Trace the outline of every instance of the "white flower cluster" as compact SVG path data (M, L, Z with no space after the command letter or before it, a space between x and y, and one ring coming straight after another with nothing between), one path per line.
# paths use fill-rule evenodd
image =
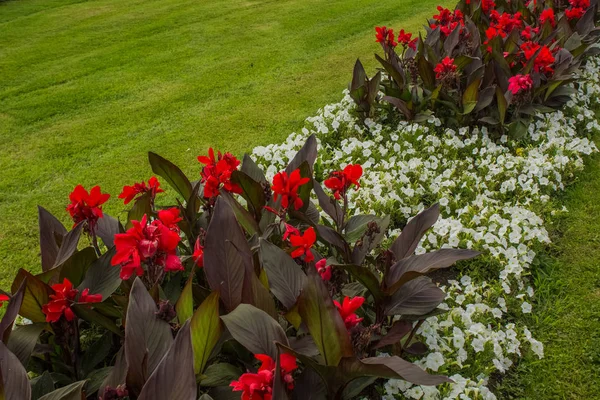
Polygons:
M298 134L291 134L285 143L254 148L253 156L266 170L269 178L284 168L310 134L316 134L320 148L315 170L327 172L343 168L347 164L361 163L364 171L360 189L351 193L350 204L356 213L391 214L392 221L403 222L423 209L425 204L439 202L442 216L420 244L417 253L444 247L457 247L481 250L484 256L458 266L460 280L450 280L442 285L448 296L442 306L448 313L428 318L419 329L420 338L428 345L429 353L417 363L430 371L450 375L455 383L434 387L415 386L403 381L390 380L385 385L385 399L496 399L488 387L488 380L492 373L504 373L527 350L543 358L543 345L535 339L525 325L523 314L531 314L534 291L528 284L527 273L538 251L550 241L543 220L566 210L550 196L562 189L583 165L582 156L598 150L587 136L600 129L592 108L598 105L600 59L591 59L579 78L577 96L561 111L538 116L529 127L527 140L515 141L505 137L493 141L485 129L462 128L457 131L442 127L439 120L432 117L427 124L402 123L394 127L381 116L362 124L353 113L354 104L347 92L341 102L324 107L316 116L307 119L307 126Z

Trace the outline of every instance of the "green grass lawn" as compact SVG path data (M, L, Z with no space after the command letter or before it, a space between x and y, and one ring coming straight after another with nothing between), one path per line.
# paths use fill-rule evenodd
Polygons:
M553 248L550 253L541 257L539 265L533 270L538 303L535 308L529 325L536 338L545 344L545 358L538 361L535 357L523 359L514 372L503 381L500 388L507 399L600 399L600 156L596 155L586 160L587 165L585 171L579 175L577 184L570 188L561 199L569 212L556 228Z
M145 153L151 149L180 165L192 177L200 172L196 157L210 146L240 154L253 147L283 140L289 133L302 127L304 119L326 103L338 100L351 77L352 64L359 55L372 71L373 53L380 50L374 41L374 26L382 24L415 31L434 13L436 4L453 5L453 0L287 0L265 1L226 0L210 1L184 0L13 0L0 2L0 287L7 288L18 267L39 271L36 204L43 205L68 223L64 208L71 190L78 182L89 188L97 183L114 196L104 209L115 216L124 209L117 197L122 186L151 176Z

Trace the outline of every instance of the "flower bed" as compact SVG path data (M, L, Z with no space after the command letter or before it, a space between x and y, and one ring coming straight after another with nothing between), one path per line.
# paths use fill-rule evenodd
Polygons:
M121 220L103 214L102 207L111 197L96 185L88 192L81 184L74 188L66 207L74 226L69 230L44 208L38 209L42 273L35 275L21 268L8 294L0 293L0 302L9 302L0 324L0 391L6 398L198 399L242 397L251 400L371 398L496 398L489 381L493 373L504 373L527 351L543 357L543 346L527 328L527 314L533 313L534 293L527 276L537 253L550 241L544 223L563 210L552 194L563 189L583 164L582 156L598 150L587 135L600 130L593 111L600 91L594 45L600 30L595 28L596 6L587 0L571 0L568 7L549 8L538 2L466 0L453 11L439 7L423 40L401 30L397 40L391 29L377 27L376 38L383 48L382 70L369 80L359 61L355 65L352 82L342 101L324 108L283 144L259 147L243 159L211 149L199 158L199 178L190 181L176 165L151 152L148 161L156 177L124 187L119 197L129 209ZM176 192L177 204L163 204L164 189Z
M538 116L529 127L527 140L512 140L505 136L498 142L491 139L485 129L446 129L434 116L425 124L398 123L391 126L384 116L375 116L363 125L355 111L355 105L347 90L341 102L326 106L314 117L310 117L301 133L291 135L285 143L254 148L253 154L270 175L287 162L309 135L316 134L322 149L316 164L325 170L359 162L365 168L360 191L351 192L350 203L360 213L388 213L399 226L430 203L440 202L442 216L417 249L417 253L438 247L458 247L481 250L487 255L474 261L463 263L460 275L448 281L443 289L449 294L444 303L449 314L428 318L419 331L431 351L418 363L429 370L449 375L456 382L439 387L413 386L405 382L392 380L385 385L385 398L399 398L400 393L414 399L457 398L461 394L488 399L496 398L486 385L494 372L503 373L528 350L543 358L543 346L528 329L522 316L534 312L534 292L528 279L528 271L536 255L549 241L544 222L567 210L552 198L552 194L562 190L583 166L582 157L598 150L589 137L600 129L595 113L600 93L599 75L600 59L589 60L578 81L577 94L562 111Z

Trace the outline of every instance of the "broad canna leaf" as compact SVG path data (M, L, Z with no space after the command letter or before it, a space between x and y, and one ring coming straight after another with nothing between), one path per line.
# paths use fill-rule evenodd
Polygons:
M409 321L403 320L399 320L401 321L396 321L388 331L385 336L382 337L373 348L374 349L380 348L397 343L413 329L413 324Z
M59 282L63 282L66 277L74 286L78 286L82 281L88 269L98 258L93 247L86 247L80 251L76 251L69 259L65 261L59 269L58 280Z
M11 288L13 293L17 292L22 284L25 283L25 288L23 294L23 298L19 312L20 315L34 322L45 322L46 318L44 313L42 311L42 306L48 303L49 299L49 295L53 293L52 289L46 284L36 277L32 275L24 269L20 269L17 274Z
M385 217L378 218L374 221L377 226L377 230L371 234L368 234L363 237L363 240L356 243L352 252L351 262L356 265L362 265L366 256L382 242L390 222L390 216L386 215Z
M327 366L337 366L340 361L343 357L349 357L353 356L353 348L350 342L350 338L343 321L330 296L328 291L321 278L315 272L307 278L303 291L298 300L298 311L304 323L305 323Z
M275 319L263 311L249 304L240 304L235 310L228 314L221 317L232 337L253 354L266 354L275 359L277 352L275 341L288 345L288 341L283 329Z
M83 227L83 223L79 223L70 231L62 238L62 243L59 248L53 268L59 266L66 262L77 250L77 248Z
M109 249L114 246L114 237L115 235L124 231L122 226L119 220L105 213L104 213L102 218L98 219L96 226L96 234L103 242L105 246Z
M301 267L284 251L277 246L265 240L260 240L260 254L262 262L262 266L266 272L268 279L270 289L278 300L289 310L294 306L306 280L306 276Z
M158 318L156 314L157 310L156 304L140 279L136 277L130 293L126 319L124 348L125 358L128 366L127 381L128 389L131 389L134 395L138 395L150 375L158 365L170 347L173 340L170 325L166 322Z
M397 291L387 302L385 309L386 315L424 315L434 310L445 298L445 293L440 289L427 277L419 277L410 281L403 285L402 290Z
M289 174L300 167L302 163L306 162L311 170L317 157L317 144L316 137L313 133L307 140L303 146L298 152L288 165L285 171ZM312 173L310 177L312 178Z
M438 218L440 213L438 204L437 203L429 208L421 212L407 223L399 236L393 243L390 249L394 254L397 260L400 260L412 254L415 250L426 231L434 225Z
M31 389L26 370L24 368L17 357L6 347L4 343L0 342L0 397L4 400L27 400L31 398Z
M103 299L104 300L108 299L117 289L120 285L122 281L120 277L120 268L117 266L112 266L111 260L114 255L116 250L113 246L110 250L105 253L99 258L88 268L84 278L80 285L78 286L78 290L82 291L87 288L90 294L101 294Z
M55 264L59 249L59 245L57 242L57 236L62 240L63 236L67 234L67 231L60 221L44 208L38 205L38 220L39 224L40 246L42 271L46 271L52 268Z
M164 158L152 152L148 153L149 162L154 173L160 176L186 200L191 197L193 188L190 182L180 168Z
M415 364L396 356L390 357L374 357L361 360L348 360L344 366L348 375L369 376L374 376L382 378L398 379L402 379L417 385L438 385L443 383L454 382L445 376L429 374Z
M442 249L419 255L415 255L402 259L392 266L386 277L386 284L388 288L385 292L390 295L396 292L402 285L411 280L435 270L450 267L458 261L474 258L481 253L477 251L458 249Z
M98 395L103 398L105 388L107 387L117 388L117 386L125 384L126 380L127 370L127 364L125 358L124 352L124 348L122 346L121 349L117 352L114 365L108 376L105 379L100 387Z
M219 292L213 292L202 302L192 317L190 325L192 345L194 352L194 370L196 374L202 373L209 359L212 350L219 340L222 330L221 321L219 317Z
M232 182L236 183L241 187L242 191L241 195L247 202L250 211L256 221L259 221L262 214L263 209L266 204L265 190L259 181L255 180L244 172L240 171L234 171L231 176Z
M37 400L44 395L54 391L54 382L49 372L45 370L42 375L38 377L31 381L31 400Z
M341 225L343 220L343 212L338 202L334 198L327 195L320 184L315 180L313 180L313 188L317 197L320 206L326 214L330 216L337 226Z
M126 228L132 228L132 221L141 221L145 214L149 219L152 214L152 197L151 192L146 192L137 199L128 213L127 220Z
M244 173L250 177L250 178L259 183L267 183L267 180L262 170L254 161L248 154L244 154L242 165L240 171Z
M206 368L201 378L200 384L205 387L228 386L233 380L237 380L243 372L237 367L228 363L215 363L217 364L212 364Z
M10 351L20 360L24 367L26 367L41 333L47 325L44 323L36 323L32 324L15 326L9 340L6 344Z
M207 233L204 251L204 269L207 280L212 290L219 291L226 310L230 311L236 308L242 302L244 285L247 273L253 273L251 253L244 233L238 224L232 209L227 202L219 197L217 201ZM248 285L252 284L248 277Z
M220 197L226 201L229 205L233 211L238 222L249 235L253 235L261 232L261 230L253 215L245 208L229 193L221 189L221 193Z
M335 265L334 264L335 268L339 268L343 269L349 273L370 291L373 296L376 302L383 300L384 294L381 289L379 279L375 275L369 268L365 266L360 266L354 265L348 264L350 265Z
M14 322L18 314L22 304L24 296L26 286L26 282L22 281L17 291L12 295L10 300L8 304L5 309L5 313L0 322L0 339L5 343L7 343L11 333Z
M85 399L84 385L85 386L87 381L79 381L66 386L55 390L52 392L41 397L40 400L80 400Z
M189 322L186 322L179 331L169 350L164 356L154 371L149 377L140 394L138 400L170 399L185 400L197 400L197 391L196 378L194 372L194 352L193 352Z
M193 286L194 270L190 274L182 292L175 306L176 311L179 324L182 324L190 318L191 318L194 312Z

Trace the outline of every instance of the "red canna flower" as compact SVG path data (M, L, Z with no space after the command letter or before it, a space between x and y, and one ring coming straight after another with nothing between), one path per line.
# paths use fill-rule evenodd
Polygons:
M395 40L395 35L394 37L393 29L389 29L384 26L382 27L377 27L375 28L376 32L376 42L384 44L393 48L394 47L398 44Z
M590 0L569 0L569 5L570 3L571 7L578 8L586 9L591 6L589 5L591 4Z
M533 82L531 77L529 74L525 75L518 74L518 75L511 77L508 81L509 83L508 90L512 92L513 95L517 95L520 91L526 91L530 90L533 86Z
M97 303L102 301L102 295L100 294L94 294L90 295L89 293L89 289L87 288L82 291L82 292L79 298L79 302L82 303Z
M124 186L121 193L117 198L124 199L125 205L132 201L136 196L141 195L150 191L152 200L155 198L156 194L164 192L164 190L160 188L160 184L156 177L152 176L149 180L147 185L144 181L137 183L135 183L131 186Z
M215 159L214 149L210 148L208 156L199 156L197 160L205 165L201 171L202 182L204 185L204 198L212 198L218 196L220 187L229 192L239 194L243 191L240 186L231 182L231 175L238 167L241 162L230 153L226 153L223 155L219 151Z
M528 61L535 56L534 63L534 71L543 73L547 74L551 74L554 72L552 67L550 65L554 63L555 59L550 50L546 45L542 46L536 43L532 42L524 42L520 47L524 57L523 65L526 65Z
M63 314L67 321L71 321L76 317L71 308L71 304L75 303L75 299L79 291L73 288L72 282L65 278L62 283L55 284L51 287L55 294L50 295L50 301L46 304L42 306L42 311L46 316L46 322L58 322ZM89 289L85 288L83 291L79 299L78 303L97 303L102 301L102 295L98 294L94 295L89 295Z
M291 235L300 235L300 231L296 228L293 226L286 223L285 226L286 229L283 235L282 241L283 240L287 240L290 236Z
M304 260L307 264L314 260L314 256L310 249L314 244L316 240L316 234L313 227L309 227L302 235L293 233L289 235L290 242L293 247L291 254L292 258L297 258L304 255Z
M295 356L284 353L280 355L280 363L281 375L282 379L286 384L288 390L293 390L294 386L294 382L292 374L298 367ZM254 356L262 363L258 370L259 374L262 371L270 371L273 376L275 375L275 371L276 365L275 361L269 356L265 354L258 354Z
M549 22L552 27L556 26L555 14L553 9L551 8L547 8L542 11L539 18L541 26L547 22Z
M198 238L194 246L193 259L197 267L202 268L204 265L204 247L201 245L200 238Z
M326 259L322 259L316 263L315 266L316 269L319 274L324 281L328 281L331 279L332 275L332 267L326 265L327 261Z
M462 28L465 25L464 20L464 16L462 12L457 9L453 12L448 9L439 6L436 7L439 12L439 14L433 16L433 20L437 21L429 26L433 29L439 27L441 32L442 36L446 37L459 26L461 27L461 34L462 32Z
M454 63L454 59L447 56L441 61L443 62L438 63L434 69L434 71L436 74L436 79L442 79L448 75L450 73L456 71L457 67Z
M347 295L341 304L334 300L334 303L343 319L346 327L349 330L353 328L361 322L364 318L360 318L354 313L363 305L365 298L363 297L357 296L351 299Z
M578 7L574 7L565 10L565 14L569 20L580 19L585 13L585 9L583 8Z
M10 301L11 298L8 295L4 294L0 294L0 308L2 307L4 302L9 301Z
M398 39L398 43L402 44L404 47L408 47L412 49L412 50L416 50L416 44L418 39L416 38L415 38L411 40L412 36L412 33L405 33L404 29L403 29L399 31Z
M481 3L481 8L483 12L487 14L497 6L493 0L482 0Z
M95 230L95 226L99 218L103 218L103 214L101 205L107 201L111 196L108 194L102 194L99 186L94 186L88 194L87 190L81 185L77 185L69 196L71 203L67 205L66 209L69 213L74 222L75 225L82 222L86 223L85 229L89 234L94 234Z
M301 177L299 169L296 169L289 175L284 171L277 173L273 179L273 184L271 188L274 194L274 198L275 202L281 195L281 206L286 210L292 203L296 211L303 206L303 202L298 193L299 188L310 181L310 178L306 177Z
M329 178L324 181L326 187L333 191L335 198L339 200L342 196L344 196L349 188L353 185L358 189L360 187L359 180L361 178L363 170L361 165L357 164L350 164L345 167L343 171L336 171L332 172Z
M138 276L142 276L144 272L142 263L162 266L166 272L184 270L183 266L176 252L180 240L179 229L175 224L180 220L178 216L179 210L175 208L159 212L159 218L149 223L146 215L139 221L131 221L133 226L124 233L115 235L114 243L116 248L116 252L111 261L112 266L121 266L120 278L127 281L134 273Z
M232 381L230 385L233 391L242 391L241 399L246 400L271 400L275 373L276 363L271 357L265 354L258 354L254 356L262 363L257 373L243 373L237 381ZM287 354L280 354L280 366L282 379L286 384L287 390L293 390L294 384L292 373L298 368L295 357Z

